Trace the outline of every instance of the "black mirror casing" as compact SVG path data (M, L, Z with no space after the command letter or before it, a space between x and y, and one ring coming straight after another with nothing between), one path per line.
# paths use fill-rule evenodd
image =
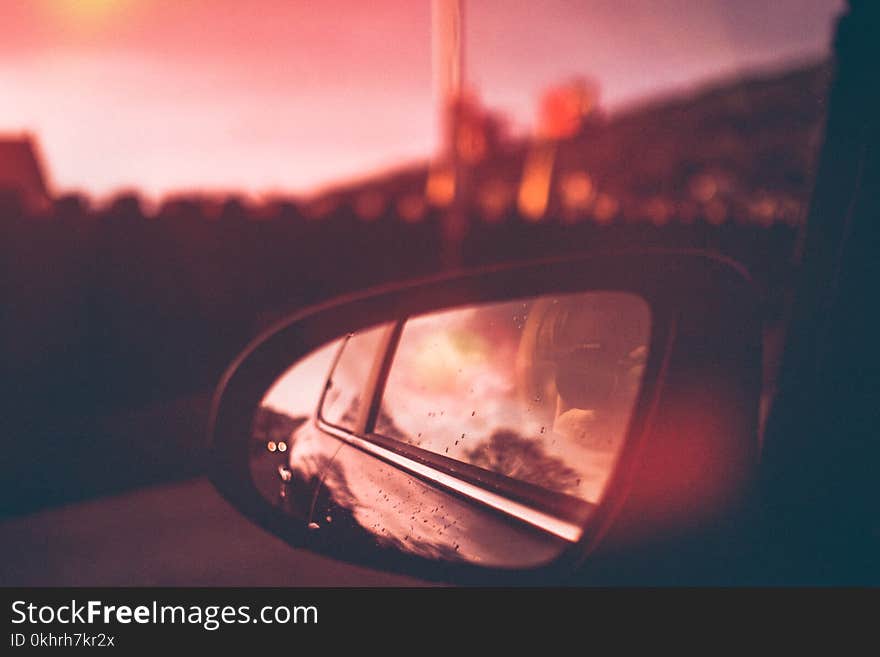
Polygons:
M615 571L626 582L627 567L616 555L640 554L644 563L644 552L726 524L724 519L741 514L758 463L758 417L761 388L761 326L757 296L747 273L737 263L711 254L693 251L635 250L592 254L488 267L382 288L334 300L294 314L276 324L249 345L226 372L215 394L209 431L211 479L223 496L253 521L297 547L309 548L346 561L429 580L464 583L562 583L578 570L580 581L615 581ZM584 527L583 535L550 564L519 571L426 559L379 546L346 545L345 537L309 532L306 517L296 522L262 497L253 484L248 463L248 449L254 413L269 387L296 361L329 342L353 331L399 318L452 307L554 293L580 292L594 290L630 292L645 298L652 311L652 334L643 382L617 467L597 510ZM601 563L601 573L590 566Z

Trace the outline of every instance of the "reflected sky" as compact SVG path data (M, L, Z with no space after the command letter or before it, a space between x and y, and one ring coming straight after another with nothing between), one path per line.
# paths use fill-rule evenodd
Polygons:
M333 341L313 352L295 364L273 384L264 397L262 405L293 417L300 416L312 416L316 409L323 385L342 340Z

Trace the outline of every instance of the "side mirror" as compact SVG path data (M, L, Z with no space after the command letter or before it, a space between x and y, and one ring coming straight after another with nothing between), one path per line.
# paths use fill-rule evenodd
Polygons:
M224 496L251 519L291 543L350 562L433 580L461 582L557 582L590 563L671 537L689 535L730 515L742 503L757 465L757 431L761 373L761 333L754 291L746 273L731 261L693 252L646 251L598 254L489 268L381 289L324 304L283 320L250 345L226 373L215 397L211 427L211 478Z

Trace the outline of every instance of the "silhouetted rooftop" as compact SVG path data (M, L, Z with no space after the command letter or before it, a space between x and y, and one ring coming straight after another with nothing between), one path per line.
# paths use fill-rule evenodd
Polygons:
M48 207L51 198L36 147L30 135L22 134L20 135L0 135L0 194L17 196L19 201L29 213L40 212Z

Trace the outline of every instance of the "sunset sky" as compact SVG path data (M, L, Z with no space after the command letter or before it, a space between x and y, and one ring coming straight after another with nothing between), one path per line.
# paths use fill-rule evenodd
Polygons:
M429 155L437 142L436 115L432 100L430 3L411 0L324 0L320 2L273 0L0 0L0 134L30 131L37 137L56 191L78 189L100 196L133 187L152 195L191 189L301 192ZM533 121L537 98L543 88L583 74L599 81L602 104L609 109L660 91L688 86L744 68L778 68L786 62L816 59L827 53L833 19L844 0L742 0L576 1L472 0L467 5L466 35L467 75L487 103L509 115L516 130L526 130Z

